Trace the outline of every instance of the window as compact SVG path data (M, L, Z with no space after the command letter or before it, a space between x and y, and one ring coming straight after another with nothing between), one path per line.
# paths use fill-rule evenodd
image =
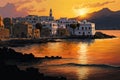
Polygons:
M81 34L81 32L78 33Z
M34 17L33 20L36 20Z
M85 32L83 32L83 35L85 35Z
M55 24L52 25L55 26Z
M87 33L90 34L90 32Z
M84 30L84 27L82 27L82 30Z
M44 23L43 26L46 26Z
M76 28L79 30L79 27Z
M33 27L28 27L31 29Z
M92 27L89 27L89 31L91 28Z

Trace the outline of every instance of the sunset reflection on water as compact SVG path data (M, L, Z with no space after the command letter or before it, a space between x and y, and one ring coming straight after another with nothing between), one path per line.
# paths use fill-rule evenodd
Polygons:
M80 53L79 59L81 64L87 64L87 46L89 46L85 43L81 44L79 44L80 50L78 50L79 55Z
M79 55L80 53L79 60L82 65L83 64L87 64L87 50L88 44L86 43L81 43L78 45L80 48L78 51ZM79 79L87 79L87 77L89 73L89 69L87 68L81 67L83 68L78 69L78 74L79 76L80 74Z
M104 31L102 32L110 33L115 35L115 32L118 37L113 39L104 39L86 40L79 40L75 39L71 40L62 40L62 42L51 43L41 44L35 44L23 47L18 47L16 48L14 47L15 50L20 52L27 53L33 53L36 57L53 56L62 56L63 58L64 59L56 60L51 60L42 62L42 64L32 65L35 67L39 68L40 71L48 75L60 75L65 76L69 79L68 80L105 80L120 80L120 78L118 74L120 74L120 70L108 69L109 68L99 67L93 67L81 66L77 65L76 67L76 64L86 64L84 65L91 64L104 64L109 65L120 66L120 45L120 31ZM71 63L73 63L74 64L70 65L61 66L61 64L68 64ZM116 79L114 79L109 75L114 75ZM105 79L101 79L102 76ZM52 66L52 65L56 65L57 66Z

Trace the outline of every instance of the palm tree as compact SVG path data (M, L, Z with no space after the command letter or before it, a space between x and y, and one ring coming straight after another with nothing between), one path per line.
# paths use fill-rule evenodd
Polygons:
M77 24L70 24L70 26L73 30L73 36L75 34L75 30L77 26Z

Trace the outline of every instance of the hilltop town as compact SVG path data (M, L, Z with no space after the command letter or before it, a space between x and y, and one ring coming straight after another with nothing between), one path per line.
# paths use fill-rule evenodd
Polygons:
M74 19L69 19L65 17L63 17L57 20L55 20L52 12L52 9L50 9L49 16L44 16L30 15L23 17L10 18L8 17L4 18L0 17L0 38L1 40L8 39L24 38L31 39L47 38L54 37L60 37L77 36L94 36L95 34L95 23L87 22L86 20L80 21L78 21Z

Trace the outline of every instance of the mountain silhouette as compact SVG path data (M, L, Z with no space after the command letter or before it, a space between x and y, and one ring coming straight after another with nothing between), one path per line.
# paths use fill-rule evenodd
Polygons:
M96 25L96 29L120 29L120 11L113 11L107 8L104 8L100 10L92 13L87 14L87 15L88 16L84 17L79 16L74 19L80 20L80 21L85 19L91 22L94 22Z

